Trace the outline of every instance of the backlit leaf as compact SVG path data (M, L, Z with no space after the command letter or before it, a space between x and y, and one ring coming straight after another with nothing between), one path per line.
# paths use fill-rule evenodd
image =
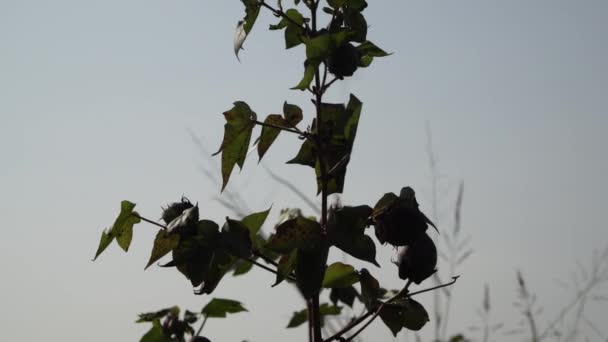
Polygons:
M158 232L155 238L153 248L148 262L145 268L147 268L155 262L170 252L178 246L180 238L179 234L171 234L166 231L161 229Z
M354 284L359 281L358 273L353 266L339 262L335 262L326 269L323 281L322 286L326 288L343 288L348 287Z
M248 311L239 301L229 299L217 298L213 298L202 310L202 314L207 317L214 318L224 318L230 313L237 313L241 312Z

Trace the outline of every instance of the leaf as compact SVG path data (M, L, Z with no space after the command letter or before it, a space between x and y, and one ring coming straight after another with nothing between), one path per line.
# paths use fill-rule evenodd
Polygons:
M297 254L295 270L296 280L296 285L304 297L304 298L309 299L316 295L318 295L321 289L325 273L329 247L330 246L322 245L315 248L308 246L305 248L299 248Z
M297 312L294 312L286 328L294 328L299 326L308 321L308 313L307 309L302 310Z
M373 310L378 298L381 294L381 289L379 283L377 279L371 275L367 269L363 268L359 274L359 278L361 289L361 293L363 302L368 310Z
M159 230L155 238L153 248L148 262L145 268L146 269L155 262L170 252L178 246L180 238L179 234L171 234L164 230Z
M223 277L233 266L238 259L235 257L219 249L214 251L213 257L209 266L203 285L200 290L195 293L197 294L209 294L213 292Z
M253 264L250 262L246 260L239 260L236 264L233 272L233 276L237 276L246 274L247 273L253 268Z
M327 194L340 193L343 191L346 172L354 142L361 111L362 104L355 96L351 94L349 102L346 108L343 104L334 104L324 103L320 105L323 131L318 133L330 142L326 148L327 154L326 158L327 168L330 174L327 180ZM322 189L321 174L321 167L320 162L317 157L315 168L317 176L318 192L320 193Z
M112 240L116 239L119 245L124 251L128 251L132 238L133 230L133 226L141 221L138 215L133 210L136 205L128 201L121 201L121 210L113 225L110 229L103 231L100 241L94 260L108 247Z
M379 266L376 260L376 247L372 239L364 233L372 210L369 206L365 206L350 207L348 206L335 210L330 217L328 227L328 233L331 240L334 245L350 255L357 258L371 263L377 266Z
M325 288L345 288L350 286L358 282L359 280L358 274L354 267L340 262L335 262L326 269L322 285Z
M302 91L307 89L314 78L315 77L315 73L318 67L322 63L322 59L317 58L315 59L307 59L304 63L304 68L305 68L303 77L299 83L295 86L290 89L297 90L302 90Z
M102 233L100 241L94 258L93 261L110 245L114 238L114 236L108 231L110 230L103 230Z
M177 266L178 270L191 281L192 286L196 287L200 285L208 278L215 252L218 239L220 236L219 227L215 222L208 220L200 220L196 227L196 233L192 236L180 239L178 246L172 251L173 259L166 267L171 266Z
M276 232L270 239L267 247L277 252L285 254L290 253L293 249L307 247L315 244L319 240L321 233L321 227L318 222L302 217L299 217L285 221L276 228Z
M322 303L319 308L319 314L321 317L321 325L324 326L324 320L325 316L332 315L340 315L342 308L335 305L331 306L327 303ZM294 328L299 326L308 321L308 310L304 309L294 313L288 324L287 328Z
M259 140L258 147L258 151L260 162L264 155L281 132L280 128L276 128L268 126L263 126ZM265 119L264 124L268 125L272 125L287 128L289 128L289 124L281 115L275 114L271 114Z
M391 55L391 54L386 52L377 46L373 43L369 41L365 41L357 47L357 49L362 56L379 57L385 57Z
M366 41L368 26L364 16L357 10L347 10L344 14L344 20L345 26L349 28L354 34L352 40L356 42L362 42Z
M332 288L330 292L330 299L335 306L339 301L347 305L352 308L354 303L354 299L358 296L358 291L352 286L342 288Z
M239 221L226 218L226 222L223 226L221 235L223 244L232 254L244 258L248 258L251 254L252 241L250 235L250 231L244 224Z
M143 313L139 314L136 323L151 322L152 322L159 319L164 317L170 313L174 312L172 313L178 314L180 309L176 306L168 308L167 308L153 312Z
M287 162L287 164L297 164L309 166L313 168L315 167L316 159L316 152L314 144L307 138L303 143L298 153L294 158Z
M297 250L295 249L290 253L282 256L279 260L277 268L277 275L275 283L272 285L273 287L281 283L295 268L296 261L297 255Z
M286 101L283 106L283 114L285 119L290 125L295 126L302 121L303 117L303 113L301 108L296 105L290 104L289 105Z
M211 318L224 318L230 313L237 313L241 312L248 311L239 301L228 299L218 298L214 298L203 308L201 313L205 316Z
M380 312L380 316L383 321L390 329L394 336L403 328L416 331L420 330L429 320L428 313L422 305L416 301L410 298L402 298L394 302L385 304Z
M244 101L236 101L232 109L223 113L226 120L223 142L220 148L214 155L222 152L222 179L223 177L222 191L225 189L235 164L237 164L242 170L251 138L252 132L257 116Z
M242 219L241 222L249 231L252 241L256 235L261 228L267 218L267 217L271 209L270 207L268 210L251 214Z
M243 44L254 25L257 19L261 6L258 0L241 0L244 5L246 10L246 14L245 18L238 23L237 28L235 34L234 42L234 46L235 54L238 60L238 54L241 49Z
M395 204L394 203L400 198L397 195L391 192L392 193L385 193L381 198L376 204L373 209L373 211L372 215L374 219L385 212L391 207Z
M170 342L171 340L166 336L165 335L163 331L159 320L155 320L153 323L153 327L140 339L140 342Z

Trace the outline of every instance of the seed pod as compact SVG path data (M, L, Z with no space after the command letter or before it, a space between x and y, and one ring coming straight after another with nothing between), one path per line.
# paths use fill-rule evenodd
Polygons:
M342 78L346 76L352 76L356 70L358 66L361 57L359 52L352 44L346 43L336 49L328 59L328 67L329 71L337 77Z
M167 224L168 224L175 219L181 215L184 210L194 207L194 206L186 197L182 197L181 201L170 204L168 207L163 209L162 220Z
M407 246L400 248L398 257L399 277L402 279L409 279L418 285L423 281L431 276L436 271L437 257L437 251L435 245L432 240L427 234L423 234L414 242Z
M419 210L414 191L410 187L406 187L401 190L401 195L398 197L392 193L385 194L376 205L374 209L373 216L376 236L381 243L389 243L395 246L403 246L411 244L427 231L428 224L435 225Z

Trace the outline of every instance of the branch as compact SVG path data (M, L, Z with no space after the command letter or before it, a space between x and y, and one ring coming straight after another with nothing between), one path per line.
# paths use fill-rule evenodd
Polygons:
M244 257L240 257L240 258L253 264L254 265L259 267L267 271L276 275L280 275L281 274L277 271L250 258ZM296 278L290 275L286 275L285 278L295 282L296 280Z
M408 296L409 297L423 293L431 291L453 285L457 280L460 276L459 275L457 276L453 276L451 282L437 286L422 290L410 293Z
M311 31L310 30L310 29L306 23L305 22L303 26L288 16L286 14L282 9L277 9L268 4L263 0L261 0L260 3L261 5L269 10L275 15L279 17L281 17L287 20L293 24L301 28L307 32Z

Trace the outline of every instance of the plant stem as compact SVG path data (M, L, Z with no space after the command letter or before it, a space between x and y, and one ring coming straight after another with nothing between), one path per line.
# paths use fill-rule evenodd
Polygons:
M440 285L422 290L410 293L408 296L409 297L423 293L431 291L445 287L453 285L457 280L460 277L458 276L453 276L451 282Z
M303 136L307 136L309 134L298 129L294 129L278 125L272 124L267 123L255 120L252 120L252 122L258 125L272 128L277 129L288 132Z
M259 267L267 271L276 275L280 275L280 273L276 270L273 269L254 260L250 258L242 257L240 257L240 258L253 264L254 265ZM290 280L292 281L296 281L296 278L290 275L286 275L285 278Z
M148 219L142 216L135 212L133 212L132 215L144 221L157 226L165 230L168 228L166 226L154 221Z
M323 341L324 342L329 342L337 339L344 334L362 322L374 313L372 311L368 311L354 321L350 323L342 329L333 335Z
M310 31L305 22L304 26L298 23L288 16L281 9L277 9L269 5L263 0L259 2L261 5L269 10L274 14L283 18L289 21L293 24L299 27L300 27L306 31Z
M203 320L199 328L196 333L193 337L199 336L203 328L204 327L207 320L208 316L205 315Z

